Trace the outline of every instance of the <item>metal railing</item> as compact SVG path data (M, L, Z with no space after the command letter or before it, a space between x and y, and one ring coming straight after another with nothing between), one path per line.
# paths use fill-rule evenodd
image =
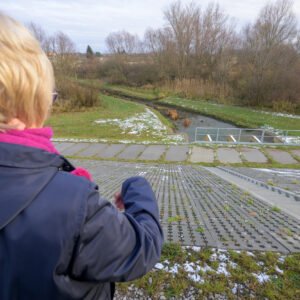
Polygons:
M195 130L195 142L200 143L212 143L245 144L261 144L284 145L296 145L300 146L300 130L276 130L272 131L268 129L259 129L237 128L207 128L197 127Z

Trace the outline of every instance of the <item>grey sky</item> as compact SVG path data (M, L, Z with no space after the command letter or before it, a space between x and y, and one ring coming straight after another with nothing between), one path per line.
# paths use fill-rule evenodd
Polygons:
M171 3L176 0L72 0L66 0L62 1L52 0L0 0L0 10L7 14L24 23L33 22L42 26L47 33L51 34L58 31L62 31L69 35L76 44L78 50L85 51L87 44L91 45L94 51L105 52L105 38L110 32L124 30L138 34L141 38L144 32L148 27L157 28L163 26L164 22L163 15L163 10ZM217 1L228 14L235 19L238 26L253 21L258 14L260 9L267 3L267 0L220 0ZM294 6L294 11L300 21L300 0L296 0ZM203 8L212 1L208 0L195 0L194 2L200 4ZM190 1L183 0L182 3Z

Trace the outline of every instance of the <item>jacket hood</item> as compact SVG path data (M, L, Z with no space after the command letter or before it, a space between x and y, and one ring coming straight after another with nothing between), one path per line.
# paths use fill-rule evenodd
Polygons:
M0 230L6 226L25 209L30 205L30 204L47 185L59 170L71 171L75 168L65 159L58 155L34 148L11 144L0 143Z

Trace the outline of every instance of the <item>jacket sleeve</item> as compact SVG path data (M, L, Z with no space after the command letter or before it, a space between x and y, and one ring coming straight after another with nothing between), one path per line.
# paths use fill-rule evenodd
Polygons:
M151 269L160 258L163 240L163 236L159 221L159 215L157 203L153 192L148 182L143 177L132 177L124 182L121 193L125 204L125 213L120 213L110 202L100 199L97 191L93 190L89 195L86 219L81 232L78 245L73 262L72 275L79 280L103 282L110 282L127 281L132 280L143 275Z

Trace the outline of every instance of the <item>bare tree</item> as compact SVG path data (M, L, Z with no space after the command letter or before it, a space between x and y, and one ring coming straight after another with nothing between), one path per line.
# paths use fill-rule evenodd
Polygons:
M74 54L75 50L75 45L73 41L71 40L69 36L62 32L58 32L55 36L55 52L60 55L63 56L70 54Z
M51 51L55 54L52 60L57 75L60 76L72 75L76 66L76 60L77 62L75 50L76 51L74 42L70 38L69 36L62 32L59 32L52 36L49 40Z
M167 22L167 25L170 29L171 37L174 41L175 47L176 47L178 66L178 71L177 76L182 78L188 76L188 66L189 66L193 41L195 34L195 29L194 25L199 17L200 9L193 3L188 4L183 6L180 1L171 4L169 7L164 13L165 18Z
M110 33L107 37L106 40L106 44L110 53L117 54L133 54L141 51L141 44L139 39L137 35L134 35L126 31L121 31L119 32Z
M178 71L178 62L177 58L176 45L174 40L172 37L172 32L170 28L166 27L166 28L157 30L149 29L146 32L144 38L144 48L148 55L152 56L153 60L153 63L155 63L160 71L161 76L169 79L175 77Z
M45 52L49 52L49 50L50 50L48 46L49 44L48 39L49 41L49 38L43 28L39 25L32 22L28 24L28 29L33 33L35 37L39 42L42 48Z
M278 0L273 4L267 4L261 11L254 25L248 25L244 31L244 75L247 79L244 85L244 98L251 98L255 105L271 102L269 101L276 99L274 92L280 85L283 90L282 83L286 80L284 79L289 69L291 72L293 68L297 63L297 56L294 56L297 38L297 21L293 11L293 2L289 0ZM278 93L277 97L281 97L283 93Z

